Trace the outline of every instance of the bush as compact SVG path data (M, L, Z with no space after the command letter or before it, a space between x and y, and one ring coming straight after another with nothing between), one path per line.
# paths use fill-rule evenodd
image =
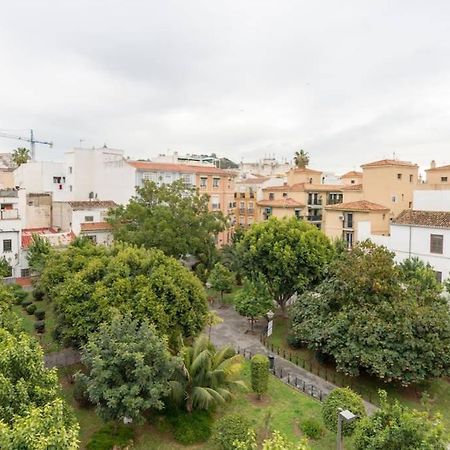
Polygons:
M26 307L27 314L28 313L30 315L34 314L36 310L36 305L32 304L31 304Z
M311 439L319 439L323 434L323 429L320 422L318 420L311 418L309 418L300 423L300 427L305 436Z
M73 393L73 397L80 407L84 408L88 408L92 403L90 402L87 390L87 383L85 377L80 377L77 373L75 380L74 388Z
M37 333L43 333L45 330L45 321L41 320L34 322L34 327Z
M38 286L34 289L33 293L33 297L35 301L41 301L43 300L45 295L44 290L40 287Z
M13 295L14 297L14 303L17 305L21 305L23 301L28 299L28 294L21 286L16 284L11 284L13 285L9 285L9 289Z
M268 389L269 367L269 361L266 355L257 354L252 357L251 362L251 383L253 391L258 394L258 398L261 398L262 394L266 393Z
M30 305L32 304L32 301L28 299L26 299L21 302L22 307L25 309Z
M194 271L198 278L204 283L206 283L207 279L207 269L205 265L206 264L200 263L196 265Z
M169 419L173 427L173 435L176 441L184 445L192 445L196 443L207 441L211 435L212 431L212 424L213 420L210 414L205 411L193 411L191 414L183 413L171 416Z
M322 408L322 415L323 421L327 429L333 432L337 432L337 425L339 409L340 407L344 410L348 409L349 410L359 418L350 423L344 423L342 430L343 435L350 435L352 434L359 419L366 416L366 413L363 401L360 395L357 394L349 388L337 388L330 393L324 402Z
M234 450L236 441L245 441L251 428L250 422L245 417L235 414L222 417L217 423L214 430L214 440L221 450Z
M37 320L44 320L45 318L45 314L46 314L44 310L36 310L34 314Z
M296 335L292 334L288 334L286 340L289 347L294 349L298 349L303 347L303 343L302 342Z
M134 435L133 429L124 425L119 425L116 427L111 424L103 426L103 427L92 435L91 439L87 445L87 450L112 450L116 446L124 447L133 439Z

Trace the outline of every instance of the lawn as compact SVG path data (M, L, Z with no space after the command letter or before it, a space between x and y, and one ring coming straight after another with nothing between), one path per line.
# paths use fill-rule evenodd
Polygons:
M293 389L271 375L269 385L269 394L259 402L252 393L244 392L238 394L235 399L216 411L215 414L216 418L229 413L236 413L246 416L258 432L262 432L267 415L270 410L270 428L279 430L294 442L302 436L299 426L299 422L307 418L315 418L321 422L321 406L319 402ZM154 423L141 426L135 428L136 435L134 448L140 450L216 449L211 439L205 443L192 446L184 446L176 443L171 436L168 425L163 416L158 419L153 419ZM81 449L85 449L88 442L93 433L101 427L102 423L95 413L94 409L81 409L72 398L73 385L67 382L68 369L60 370L60 378L65 399L73 406L81 426ZM335 448L335 435L324 429L324 434L318 441L309 440L313 450L330 450ZM244 380L249 384L249 362L245 363L242 375Z
M327 379L336 384L344 386L348 385L354 390L358 392L365 398L370 401L375 402L377 397L377 393L379 389L386 390L389 395L408 405L417 409L423 409L422 397L425 391L430 396L429 406L433 412L440 412L442 416L447 429L450 431L450 383L448 379L436 379L422 385L405 388L394 384L387 384L373 377L367 375L363 375L357 378L348 377L336 372L332 364L326 364L318 360L313 352L305 348L297 349L290 348L286 340L289 324L287 318L277 317L274 320L273 335L269 338L268 343L274 346L285 350L287 358L291 357L295 363L297 355L302 361L305 361L304 366L309 370Z
M242 289L242 286L234 285L231 291L229 292L225 292L223 302L230 305L233 304L234 297L239 290ZM221 296L220 293L210 288L208 289L207 287L206 291L208 298L214 298L215 306L219 305Z

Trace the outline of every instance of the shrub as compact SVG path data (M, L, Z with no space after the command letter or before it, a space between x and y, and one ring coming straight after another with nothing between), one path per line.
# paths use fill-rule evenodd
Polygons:
M84 377L77 376L77 374L75 378L74 390L73 391L73 396L76 401L80 407L84 408L88 408L91 404L88 394L87 389L87 383Z
M16 284L11 284L13 285L9 285L9 289L13 295L14 297L14 303L17 305L21 305L23 301L28 299L28 294L21 286Z
M233 414L222 417L217 423L214 430L214 440L221 450L235 450L235 442L240 441L245 441L251 428L250 423L244 416Z
M328 396L324 402L322 408L322 417L326 428L333 432L337 432L337 425L339 409L340 407L344 410L348 409L359 418L350 423L344 423L342 430L343 435L350 435L352 434L359 419L366 416L366 413L363 401L360 395L357 394L347 387L348 388L338 388L333 390Z
M169 419L173 427L173 434L176 441L184 445L190 445L208 440L212 432L212 424L213 420L210 414L206 411L202 411L198 410L191 413L183 413L171 416Z
M107 424L92 435L91 439L87 445L87 450L111 450L117 446L124 447L134 438L134 432L132 428L124 425L120 425L116 427L111 424Z
M36 310L34 314L37 320L44 320L45 318L45 314L46 314L44 310Z
M253 391L258 394L258 398L261 398L262 394L266 393L268 389L269 367L269 361L266 355L257 354L252 357L251 362L251 383Z
M320 422L312 417L301 422L300 427L305 436L311 439L319 439L323 434L323 429Z
M45 321L41 320L34 322L34 327L37 333L43 333L45 330Z
M35 301L41 301L43 300L45 295L44 290L40 287L38 286L34 289L33 293L33 297Z
M286 339L287 343L290 348L297 349L302 348L303 344L299 337L293 334L288 334Z
M30 315L34 314L36 310L36 305L32 304L31 304L26 307L27 314L28 313Z
M28 299L26 299L21 302L22 307L25 309L30 305L32 304L32 301Z

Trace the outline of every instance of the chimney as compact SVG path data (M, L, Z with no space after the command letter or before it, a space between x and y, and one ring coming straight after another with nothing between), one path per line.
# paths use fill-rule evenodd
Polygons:
M435 160L432 160L430 166L431 170L432 169L436 168L436 164Z

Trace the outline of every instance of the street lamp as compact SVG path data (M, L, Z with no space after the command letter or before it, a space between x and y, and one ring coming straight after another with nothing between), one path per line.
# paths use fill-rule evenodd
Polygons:
M339 408L338 416L337 431L337 450L343 450L342 435L342 424L345 423L350 423L355 420L357 416L354 414L349 410L343 410Z
M273 329L273 322L274 312L270 310L266 313L267 320L268 318L267 331L267 337L269 337L272 335Z

